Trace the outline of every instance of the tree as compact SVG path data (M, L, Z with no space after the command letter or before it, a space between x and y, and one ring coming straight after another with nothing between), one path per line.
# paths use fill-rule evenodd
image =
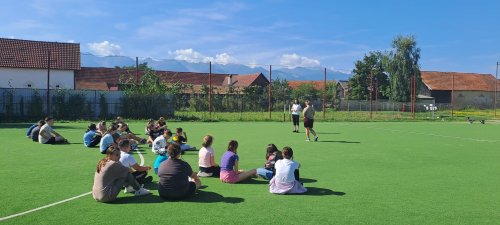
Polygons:
M369 54L364 56L363 61L359 60L355 62L355 67L353 70L353 76L349 80L349 94L351 99L369 100L370 88L370 74L372 71L372 81L373 93L372 99L374 99L376 94L381 98L388 98L390 94L390 87L388 77L385 73L385 69L382 62L384 57L381 52L375 51L377 52L369 52ZM376 84L376 80L378 84L378 93L375 93Z
M390 51L385 60L386 68L390 75L391 96L390 96L391 100L401 102L408 102L411 98L411 82L414 75L416 75L417 81L417 91L421 81L420 72L418 62L420 58L420 49L416 46L417 44L414 36L410 35L411 36L397 36L393 41L392 46L395 50Z
M321 92L315 88L313 83L304 83L300 85L297 88L292 91L292 95L294 99L299 99L300 102L303 102L305 100L309 100L313 101L318 99L318 96L320 96Z

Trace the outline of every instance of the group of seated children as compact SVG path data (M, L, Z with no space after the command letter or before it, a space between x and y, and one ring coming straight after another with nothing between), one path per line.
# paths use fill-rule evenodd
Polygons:
M147 140L148 144L152 145L154 141L157 137L161 136L167 128L166 122L164 118L162 117L160 117L156 123L154 119L150 119L147 124L145 130L147 136L148 134L148 138Z
M55 131L52 127L54 123L54 119L51 117L47 117L43 120L39 120L37 124L34 124L28 129L26 134L28 138L35 142L38 142L42 144L65 144L69 143L67 139L66 139L61 135Z

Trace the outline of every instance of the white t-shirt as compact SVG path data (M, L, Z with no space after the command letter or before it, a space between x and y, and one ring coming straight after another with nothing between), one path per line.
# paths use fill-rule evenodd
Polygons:
M120 163L126 167L130 168L137 163L135 159L131 154L121 151L120 158Z
M166 150L167 146L168 148L168 143L166 139L163 135L159 135L153 142L152 151L154 154L165 154Z
M299 163L292 160L287 159L284 159L276 161L275 166L276 173L275 178L278 182L285 183L290 183L294 181L295 179L294 175L294 171L299 168Z
M210 160L213 155L214 157L214 149L211 147L202 147L199 151L199 166L207 168L212 166Z
M302 110L302 108L300 104L293 104L291 109L292 113L292 115L299 115Z
M41 144L48 142L51 137L52 137L52 133L53 131L52 127L47 124L44 124L41 128L40 130L38 140L39 138L39 143L43 143ZM42 135L43 134L45 135ZM47 137L49 138L46 138Z

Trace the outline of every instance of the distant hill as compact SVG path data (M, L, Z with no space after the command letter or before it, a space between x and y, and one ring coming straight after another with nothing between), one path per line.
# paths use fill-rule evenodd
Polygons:
M207 63L193 63L181 60L169 59L157 60L150 58L139 59L139 63L147 62L148 66L156 70L187 72L208 72L209 69ZM81 53L81 67L106 67L108 68L128 66L135 66L135 59L127 56L107 56L103 57L94 55L89 53ZM274 79L277 78L289 80L324 80L324 69L319 67L317 68L308 68L298 67L293 69L285 68L273 68L272 74ZM268 68L256 67L251 67L239 64L228 64L224 65L220 64L212 64L212 73L233 74L250 74L260 72L267 76L269 72ZM350 74L327 69L327 79L344 80L348 79L352 75Z

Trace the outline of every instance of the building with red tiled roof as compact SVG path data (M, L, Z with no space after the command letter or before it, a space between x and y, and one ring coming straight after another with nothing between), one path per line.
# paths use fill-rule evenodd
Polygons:
M499 82L493 75L489 74L465 73L451 72L421 71L421 76L423 84L424 84L420 91L420 94L430 96L435 98L436 103L450 103L452 91L453 89L453 98L454 104L458 107L479 107L483 108L489 106L493 107L493 102L495 91L495 85L499 86Z
M297 80L294 80L290 81L286 81L288 82L288 86L292 89L296 89L300 86L306 84L310 84L317 90L324 90L324 82L323 80L315 81L307 81ZM336 81L326 80L327 84Z
M36 41L13 39L0 38L0 88L47 88L48 71L50 71L50 88L57 88L74 89L74 71L80 69L80 45L76 43L65 43Z
M133 82L140 79L144 74L143 70L136 71L135 69L111 68L98 68L82 67L75 75L75 88L81 90L117 90L120 83ZM211 80L212 86L218 89L224 89L226 87L230 86L242 88L255 85L263 86L267 86L269 82L264 75L260 73L247 75L227 74L215 74L211 73ZM162 81L168 84L179 83L193 86L193 91L197 91L201 90L201 86L209 85L209 73L180 72L166 71L154 71L157 76L159 76ZM220 90L219 93L224 93Z

